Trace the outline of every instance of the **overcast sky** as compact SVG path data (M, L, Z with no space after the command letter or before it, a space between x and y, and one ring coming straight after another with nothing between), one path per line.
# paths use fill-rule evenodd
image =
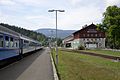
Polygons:
M50 9L63 9L66 11L63 13L58 13L58 28L61 29L68 30L66 29L77 30L81 29L81 26L88 25L92 23L101 23L103 16L102 18L103 11L104 13L107 6L116 5L120 6L120 0L0 0L0 22L7 23L11 25L14 25L25 28L25 29L34 30L41 28L55 28L55 12L51 13L47 11Z

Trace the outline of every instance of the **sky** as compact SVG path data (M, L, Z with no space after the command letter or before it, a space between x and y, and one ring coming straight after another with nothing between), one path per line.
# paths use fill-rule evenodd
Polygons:
M36 30L42 28L56 28L55 25L55 12L48 12L48 10L56 9L59 10L65 10L65 12L58 12L58 29L69 30L78 30L82 28L82 26L87 25L85 24L90 25L91 23L98 24L96 23L101 23L103 18L103 14L108 6L116 5L120 7L120 0L0 0L0 23L6 23L12 25L16 25L16 26L24 28L30 30Z

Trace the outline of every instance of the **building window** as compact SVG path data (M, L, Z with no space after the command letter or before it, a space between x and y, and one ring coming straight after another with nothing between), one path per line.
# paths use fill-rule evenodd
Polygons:
M94 40L97 41L97 39Z
M83 34L83 37L85 37L85 34Z
M93 34L91 34L91 37L93 37Z
M89 34L86 35L89 37Z
M0 47L3 47L3 37L4 36L0 35Z
M90 40L93 41L93 39Z
M89 41L89 39L86 40Z
M94 35L97 37L97 34Z
M88 31L86 32L90 33L94 33L98 32L94 29L88 29Z
M100 41L101 41L100 37L99 40Z

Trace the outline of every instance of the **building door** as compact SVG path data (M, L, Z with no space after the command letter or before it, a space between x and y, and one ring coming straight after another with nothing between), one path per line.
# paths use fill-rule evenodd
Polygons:
M66 43L66 48L70 48L71 47L71 43Z

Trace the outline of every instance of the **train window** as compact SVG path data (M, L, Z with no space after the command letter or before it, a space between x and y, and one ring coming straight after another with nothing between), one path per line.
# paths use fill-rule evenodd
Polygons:
M19 46L19 41L20 40L16 39L15 38L14 47L18 48Z
M24 43L23 47L25 48L29 46L29 41L25 40L24 39Z
M3 47L3 37L4 36L0 35L0 47Z
M19 43L16 41L15 40L14 47L18 48L16 47L19 47Z
M19 41L17 41L17 47L19 47Z
M11 36L10 41L13 41L13 38Z
M18 47L17 41L16 43L16 47Z
M8 47L9 47L9 37L7 36L5 36L5 43L6 41L5 46Z
M29 46L34 46L34 43L32 42L30 42Z
M29 43L29 41L25 40L24 39L24 43Z
M13 39L14 38L10 37L10 47L14 47L14 44Z
M7 36L5 36L5 40L8 41L9 41L9 37Z
M16 44L16 40L14 43L14 47L18 46Z

